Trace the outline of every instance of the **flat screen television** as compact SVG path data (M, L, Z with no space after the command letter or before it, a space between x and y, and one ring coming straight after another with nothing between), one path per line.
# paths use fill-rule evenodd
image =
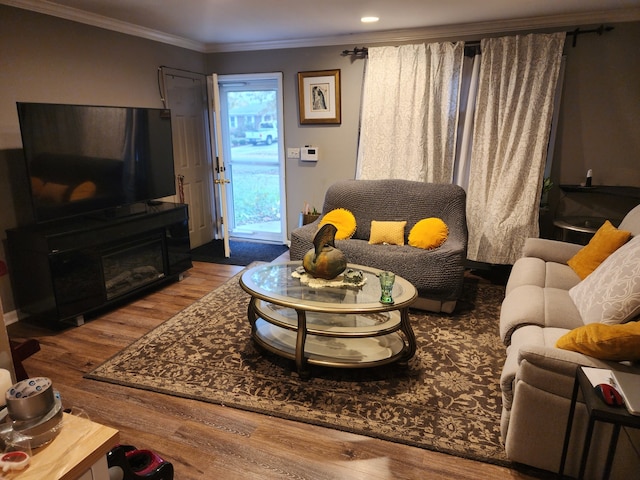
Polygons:
M31 199L36 224L82 215L115 212L129 206L176 194L170 110L164 109L17 102L18 112Z

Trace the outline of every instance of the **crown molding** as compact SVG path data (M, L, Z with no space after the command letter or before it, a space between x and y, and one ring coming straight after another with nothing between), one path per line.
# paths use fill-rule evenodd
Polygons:
M0 0L0 4L3 4L52 16L113 31L143 38L203 53L207 53L207 46L203 43L140 26L126 22L87 12L81 10L52 3L46 0Z
M203 53L217 53L329 46L357 44L395 43L454 38L474 37L512 32L559 28L565 28L603 23L619 23L640 21L640 8L595 11L594 12L504 20L400 30L393 30L291 40L233 43L215 43L207 44L136 25L53 3L46 0L0 0L0 4L28 10L155 41Z

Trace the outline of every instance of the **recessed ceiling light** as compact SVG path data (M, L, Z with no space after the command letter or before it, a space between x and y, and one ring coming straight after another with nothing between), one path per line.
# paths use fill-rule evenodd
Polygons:
M374 23L379 21L379 17L371 16L366 16L361 18L361 22L364 23Z

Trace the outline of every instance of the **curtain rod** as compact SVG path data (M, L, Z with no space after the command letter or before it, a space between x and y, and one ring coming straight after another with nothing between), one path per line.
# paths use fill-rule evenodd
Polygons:
M368 49L367 47L363 47L359 48L355 46L353 50L343 50L341 54L341 55L346 56L366 57L368 53Z
M566 32L568 36L573 36L572 47L576 47L577 41L578 36L582 34L587 34L596 33L600 36L607 32L613 31L614 27L601 24L598 28L586 30L581 30L579 27L572 31Z
M576 47L577 43L577 39L579 35L586 34L596 33L599 35L603 35L604 33L612 31L615 28L611 26L600 25L598 28L583 30L579 28L579 27L571 31L566 32L567 36L573 36L572 47ZM343 50L341 54L344 56L354 56L360 58L365 58L368 53L368 47L364 46L362 47L356 47L352 50ZM465 47L479 47L481 41L470 41L465 43Z

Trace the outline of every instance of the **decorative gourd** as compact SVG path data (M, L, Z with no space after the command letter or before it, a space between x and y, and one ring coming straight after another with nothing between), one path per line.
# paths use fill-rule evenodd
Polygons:
M337 229L333 224L324 224L318 231L313 240L314 248L308 251L303 258L303 267L307 273L316 278L321 278L329 280L335 278L345 270L347 266L347 261L342 251L336 248L334 242Z

